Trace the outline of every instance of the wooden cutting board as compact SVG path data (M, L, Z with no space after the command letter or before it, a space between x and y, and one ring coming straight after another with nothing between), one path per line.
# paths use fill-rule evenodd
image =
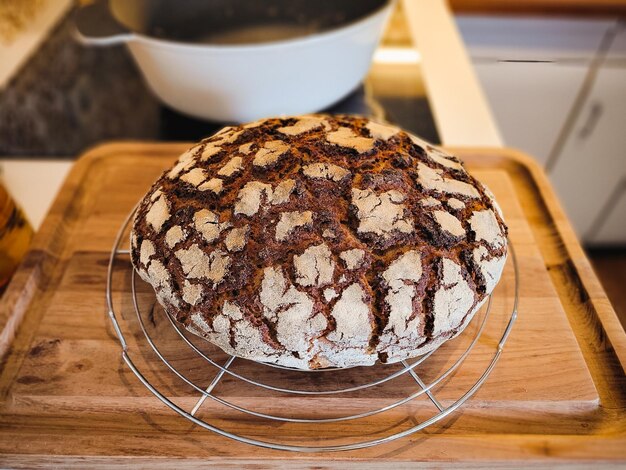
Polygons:
M41 228L30 251L0 303L2 369L0 377L0 466L72 465L79 467L136 464L167 468L218 466L298 465L325 468L340 461L352 468L408 463L462 462L462 466L531 461L550 465L574 461L589 469L589 465L626 463L626 337L541 170L528 157L506 149L454 149L472 173L492 189L504 211L519 264L519 315L496 367L483 386L457 412L422 432L371 448L337 453L296 453L264 449L232 441L192 424L165 406L145 388L122 360L120 344L107 315L105 292L108 260L114 239L129 212L159 174L187 147L183 144L111 143L94 149L78 160ZM293 444L336 444L376 438L406 429L436 412L430 401L422 395L407 404L355 422L312 424L272 422L233 411L212 400L206 400L196 416L228 431L258 439ZM264 412L299 417L328 417L386 405L416 391L416 384L408 376L373 390L324 397L280 396L225 375L213 391L218 397ZM114 307L135 365L172 401L189 412L201 394L175 377L148 347L132 307L130 291L131 269L126 255L117 256L112 279ZM509 260L479 341L460 368L432 391L443 406L448 406L476 381L492 357L513 309L516 276ZM164 355L205 387L217 372L182 345L155 303L152 292L141 280L137 284L137 300ZM230 366L235 372L280 386L312 389L367 380L381 375L381 367L356 369L341 375L283 372L238 359ZM425 382L436 377L466 348L481 322L480 315L462 336L448 343L417 370ZM215 359L221 364L228 358L213 352Z

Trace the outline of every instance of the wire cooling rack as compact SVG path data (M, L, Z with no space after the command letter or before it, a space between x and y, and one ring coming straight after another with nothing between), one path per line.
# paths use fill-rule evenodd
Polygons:
M508 263L512 263L514 295L511 310L501 305L493 307L493 293L463 333L440 348L412 360L389 365L379 364L365 368L340 369L334 368L306 371L292 369L282 366L251 361L227 355L217 348L187 332L159 307L151 289L143 289L142 299L152 294L149 302L139 300L138 290L143 281L138 281L129 259L129 250L121 246L134 211L126 219L116 237L108 264L106 297L109 317L122 348L122 359L146 388L168 407L198 426L240 442L272 449L302 452L321 452L359 449L374 446L408 436L444 419L464 404L483 384L497 363L517 315L519 283L518 264L513 246L509 243L510 256ZM227 430L210 423L211 414L200 412L207 398L230 411L249 417L260 427L272 422L300 424L307 427L309 435L312 426L326 423L347 422L353 423L348 434L350 442L326 445L305 445L266 441ZM444 403L435 396L447 387L451 377L464 373L463 363L473 350L489 322L503 325L501 336L478 378L472 381L453 399L447 398ZM435 409L417 421L414 416L410 427L371 439L359 437L359 420L392 410L419 399L427 399ZM327 402L315 402L333 396L351 398L355 393L359 400L351 400L348 413L331 416L305 416L281 405L283 397L298 396L311 402L306 408L313 410L327 407ZM131 357L144 358L153 354L161 361L162 370L169 375L168 382L177 381L192 390L198 397L193 406L184 406L172 397L172 387L155 377L153 367L138 366ZM236 403L231 397L219 396L215 390L225 378L241 387L257 389L265 402L276 405L267 411ZM121 295L130 293L132 301L115 309L113 281L119 261L123 261L124 285ZM454 356L446 358L445 367L434 366L436 355L441 353L445 345L464 340L463 346L454 349ZM369 405L367 397L381 397L384 387L393 387L392 399L382 407ZM123 329L133 337L132 346L127 340ZM431 364L433 370L427 379L422 379ZM315 441L325 438L321 429ZM355 412L353 402L363 406ZM285 408L286 414L270 410ZM403 396L397 397L397 390L405 391ZM304 374L315 380L302 380ZM405 380L402 387L396 384L401 379ZM235 370L235 360L242 370ZM367 369L367 373L360 373L358 369ZM258 379L264 375L272 380ZM406 380L413 385L407 389ZM369 400L377 405L379 400ZM262 369L271 372L262 374ZM358 384L361 377L367 378Z

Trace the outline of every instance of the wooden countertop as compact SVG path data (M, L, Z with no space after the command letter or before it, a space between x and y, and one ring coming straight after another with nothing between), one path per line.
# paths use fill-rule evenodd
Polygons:
M524 14L594 16L626 16L626 0L447 0L455 13L500 14Z

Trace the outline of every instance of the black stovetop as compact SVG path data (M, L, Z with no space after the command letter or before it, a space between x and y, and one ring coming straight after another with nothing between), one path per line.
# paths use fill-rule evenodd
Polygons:
M90 147L106 141L120 139L175 141L196 141L213 133L225 124L193 119L164 106L150 93L125 47L89 48L78 45L72 36L72 24L69 17L59 24L43 45L0 94L0 156L50 158L78 156ZM431 111L427 99L419 96L377 96L369 91L372 87L361 85L342 101L322 112L359 114L389 121L435 143L439 142Z

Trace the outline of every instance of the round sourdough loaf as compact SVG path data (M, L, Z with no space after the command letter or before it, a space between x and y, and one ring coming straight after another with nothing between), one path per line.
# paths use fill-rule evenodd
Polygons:
M458 159L395 127L352 116L311 115L258 121L242 126L227 127L190 148L156 182L138 206L131 233L132 261L139 275L152 286L165 310L188 330L212 342L231 355L303 369L391 363L428 352L462 331L499 281L507 253L506 227L500 210L488 189L467 173Z

